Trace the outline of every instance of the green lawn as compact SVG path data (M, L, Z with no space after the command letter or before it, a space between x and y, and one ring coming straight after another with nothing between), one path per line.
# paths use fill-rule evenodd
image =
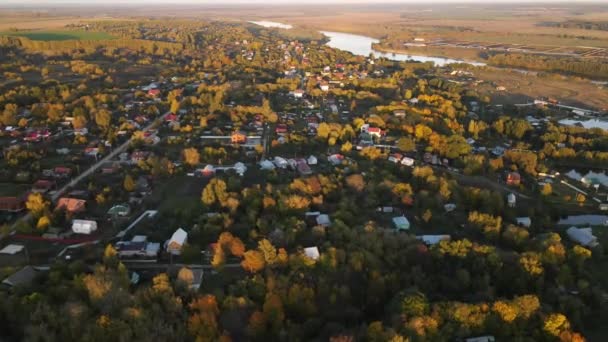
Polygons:
M35 31L5 32L0 32L0 35L17 36L28 38L32 40L43 41L52 41L75 40L106 40L116 38L104 32L77 31L55 30L37 30Z

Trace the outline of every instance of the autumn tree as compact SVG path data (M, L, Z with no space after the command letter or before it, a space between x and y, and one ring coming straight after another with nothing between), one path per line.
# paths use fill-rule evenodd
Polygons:
M31 193L28 197L26 203L26 207L34 217L38 218L45 212L48 210L50 203L44 199L41 193Z
M190 316L188 320L188 330L192 336L196 338L197 341L212 341L217 339L219 334L218 323L219 308L215 296L211 295L205 295L194 300L189 306L190 312Z
M95 114L95 122L100 128L104 129L108 129L110 125L111 121L111 112L105 109L100 109L102 110L98 110Z
M244 253L244 259L241 263L241 266L247 271L251 273L256 273L262 270L265 266L265 260L264 255L260 252L256 250L250 250Z
M347 177L346 178L346 184L351 188L359 192L363 191L365 187L365 182L362 175L360 174L353 174Z
M195 148L187 148L182 151L183 158L186 164L192 166L198 165L200 161L200 155L197 149Z
M131 175L127 174L124 179L123 184L123 188L128 192L132 192L135 190L136 184L134 180Z

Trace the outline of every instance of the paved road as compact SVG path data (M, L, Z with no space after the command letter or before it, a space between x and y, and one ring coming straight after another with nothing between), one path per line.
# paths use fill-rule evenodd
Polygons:
M170 264L165 263L161 264L157 263L146 263L130 262L126 260L121 260L127 269L134 270L147 270L145 269L153 270L158 269L163 270L168 268L173 267L177 268L186 267L194 269L199 269L212 270L213 266L209 265L193 264L182 264L178 263ZM223 264L223 268L238 268L242 267L240 263Z
M98 170L101 166L110 161L128 148L132 140L132 138L127 141L116 148L89 168L61 188L55 191L50 199L54 202L58 199L71 188ZM156 119L143 129L144 132L147 132L157 124L161 123L170 112L167 112ZM28 213L20 218L11 226L11 235L13 235L17 226L20 222L29 220L32 216ZM0 239L5 237L0 235Z

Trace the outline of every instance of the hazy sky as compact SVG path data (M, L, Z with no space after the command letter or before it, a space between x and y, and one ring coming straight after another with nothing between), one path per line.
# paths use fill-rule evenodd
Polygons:
M371 4L378 3L417 3L421 4L432 3L462 3L466 2L489 3L527 3L537 3L541 2L546 3L554 3L558 2L565 3L581 3L585 2L602 3L608 3L608 0L304 0L208 0L97 0L93 1L89 0L0 0L0 6L4 4L45 4L49 5L58 4L83 4L92 5L115 4L130 4L134 3L161 4L167 5L179 3L182 4L210 4L214 5L231 4L239 3L240 4L262 4L266 3L273 4L279 4L300 5L310 3L367 3Z

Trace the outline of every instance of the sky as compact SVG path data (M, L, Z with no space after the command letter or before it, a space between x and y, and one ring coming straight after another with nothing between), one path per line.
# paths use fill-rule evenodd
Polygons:
M385 3L416 3L420 4L437 3L463 3L467 2L486 3L560 3L582 3L586 2L601 3L607 3L608 0L508 0L308 0L304 1L300 0L97 0L93 1L87 0L0 0L0 5L7 4L20 4L25 5L36 4L40 5L69 4L103 5L106 4L162 4L166 5L171 4L210 4L214 5L233 4L271 4L294 5L299 5L311 3L331 3L336 4L345 3L360 3L364 4Z

